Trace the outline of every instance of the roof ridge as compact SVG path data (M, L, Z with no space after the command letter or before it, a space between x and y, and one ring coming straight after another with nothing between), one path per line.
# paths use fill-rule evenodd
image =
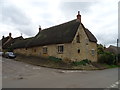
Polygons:
M93 34L88 30L86 30L86 29L82 23L75 21L78 19L75 19L70 21L57 25L44 29L37 33L37 35L33 37L22 40L22 42L14 47L13 45L14 48L19 48L24 47L24 48L28 47L27 48L31 47L40 46L55 44L71 43L73 40L80 25L84 28L85 32L86 33L88 37L91 42L97 42L97 41Z
M50 28L51 28L63 25L68 23L72 23L70 22L74 21L78 19L74 19L60 24L59 24L46 28L40 31L47 30Z

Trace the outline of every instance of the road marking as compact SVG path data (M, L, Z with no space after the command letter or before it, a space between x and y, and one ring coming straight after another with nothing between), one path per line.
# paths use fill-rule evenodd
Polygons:
M42 69L39 67L33 67L33 69Z
M68 71L60 71L62 70L58 71L64 73L69 73L80 72L87 72L85 71L77 71L79 70L72 71L66 70Z
M25 65L27 67L30 65Z
M113 88L117 86L119 83L120 85L120 80L118 81L117 81L108 87L106 88Z

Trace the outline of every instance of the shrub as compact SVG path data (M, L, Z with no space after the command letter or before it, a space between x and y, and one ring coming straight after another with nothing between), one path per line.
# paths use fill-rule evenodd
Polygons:
M110 65L115 64L115 55L111 53L107 52L103 52L105 53L99 55L98 58L98 62L103 63L109 64Z
M79 65L86 65L91 63L91 61L87 59L83 59L85 60L79 61L72 62L72 65L78 66Z
M52 56L49 56L49 59L57 62L57 61L61 61L63 59Z
M91 62L91 60L85 59L83 60L81 60L88 64L92 63Z
M120 54L118 54L118 64L120 61Z
M116 55L118 54L115 55L116 59L115 62L116 64L120 63L120 54Z
M13 52L13 48L9 47L7 49L8 52Z
M104 52L104 48L102 44L98 44L100 45L97 45L97 53L99 54L103 54Z

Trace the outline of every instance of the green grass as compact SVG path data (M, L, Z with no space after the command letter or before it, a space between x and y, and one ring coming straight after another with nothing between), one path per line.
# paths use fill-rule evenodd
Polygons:
M85 59L85 60L74 62L68 63L64 62L61 58L58 58L51 56L47 58L38 57L28 56L18 56L15 60L24 62L35 65L40 66L52 68L63 69L71 69L69 70L73 69L71 70L77 70L75 69L79 70L77 69L82 70L98 70L96 69L101 70L102 67L102 69L115 68L120 67L120 65L115 65L101 64L96 62L96 65L93 65L90 60Z
M103 66L107 68L116 68L120 67L120 65L112 65L104 64L100 64Z
M108 65L108 68L115 68L120 67L120 65Z

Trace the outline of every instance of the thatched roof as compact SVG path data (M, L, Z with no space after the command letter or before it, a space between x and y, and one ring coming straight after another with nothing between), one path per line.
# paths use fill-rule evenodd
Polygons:
M77 21L75 20L77 19L70 21L62 24L51 27L40 31L35 37L31 38L28 40L29 39L24 40L18 44L13 45L14 48L30 47L41 46L53 44L59 44L68 43L72 42L78 29L78 28L80 25L83 26L84 29L86 34L87 34L88 37L91 42L95 42L96 43L97 41L93 34L87 29L85 28L83 24ZM22 45L22 43L26 44L27 45Z
M97 42L97 40L93 34L87 29L85 27L85 33L86 33L88 37L91 42Z
M28 44L33 38L34 37L29 37L31 38L27 38L13 44L13 45L10 47L15 49L18 48L26 48Z
M9 48L13 43L18 42L21 40L23 40L23 37L22 36L14 38L8 36L8 37L3 38L2 41L2 48L5 49Z
M2 46L9 38L9 36L6 37L1 39L2 43Z

